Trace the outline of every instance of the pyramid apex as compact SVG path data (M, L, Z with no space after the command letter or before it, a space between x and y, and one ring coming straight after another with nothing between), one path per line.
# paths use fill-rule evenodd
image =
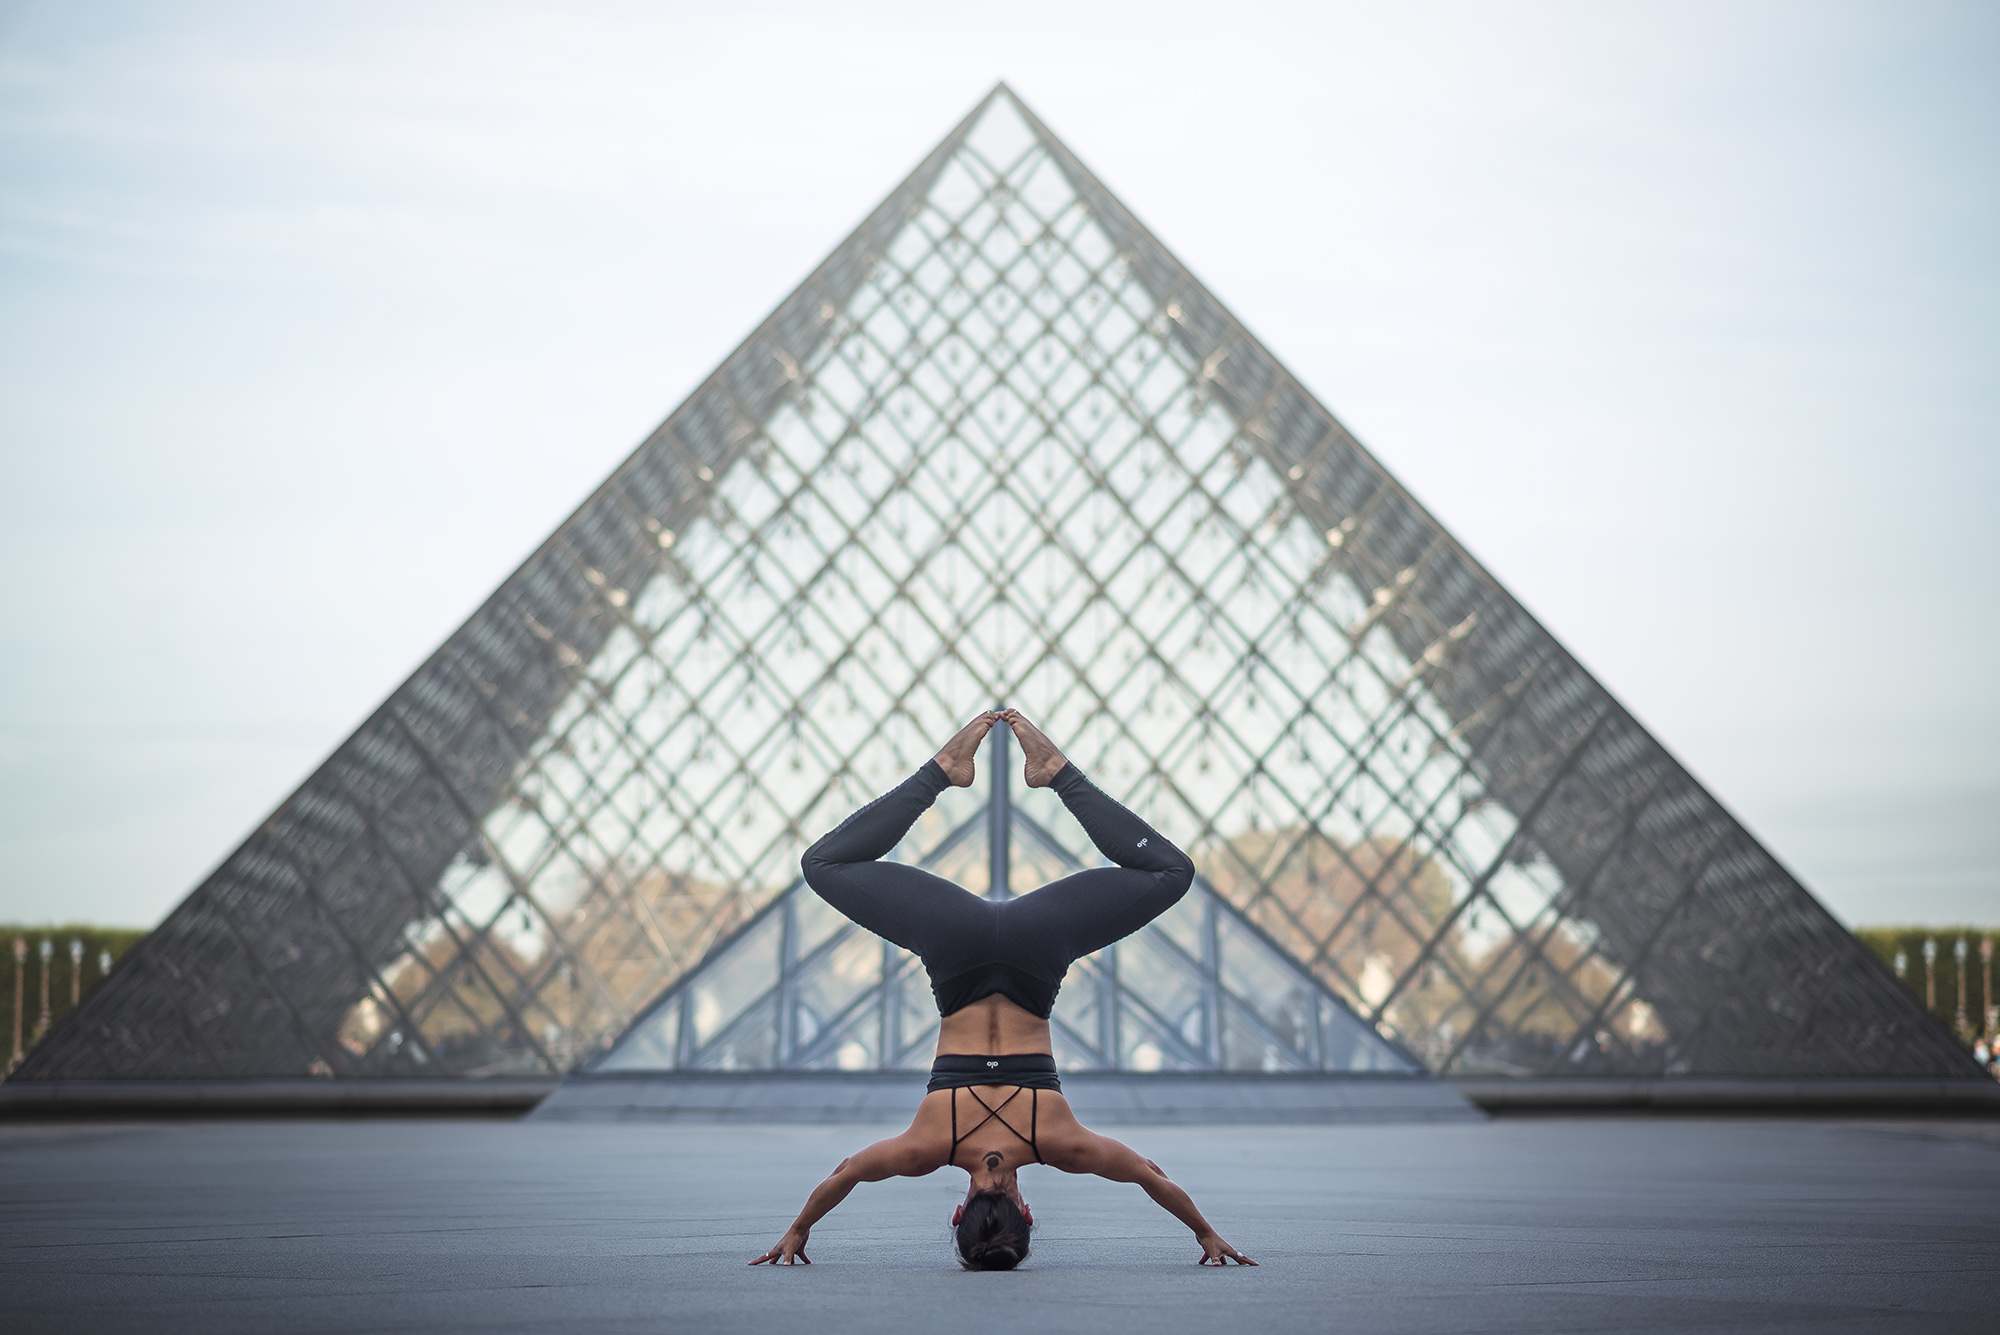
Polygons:
M1025 105L1020 97L1003 78L995 82L980 101L978 107L982 110L997 100L1004 98L1018 109L1025 109Z

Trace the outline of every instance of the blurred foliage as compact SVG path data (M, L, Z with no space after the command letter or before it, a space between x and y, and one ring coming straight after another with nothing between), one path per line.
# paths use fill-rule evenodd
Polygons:
M1896 927L1856 928L1855 935L1892 970L1919 1001L1924 1003L1969 1044L1981 1035L1994 1033L1993 999L1987 994L1994 968L1999 966L1982 958L1982 945L1989 943L1992 952L2000 955L2000 929L1965 926L1933 927ZM1963 1016L1961 1021L1959 988L1961 977L1957 946L1962 940L1965 946ZM1925 943L1934 943L1934 959L1929 965L1928 985Z
M105 975L148 932L140 930L73 924L53 927L0 926L0 1064L10 1071L19 1053L26 1051ZM17 996L20 1004L20 1026L16 1029ZM46 966L42 954L45 941L49 948ZM46 1026L43 1018L46 995Z

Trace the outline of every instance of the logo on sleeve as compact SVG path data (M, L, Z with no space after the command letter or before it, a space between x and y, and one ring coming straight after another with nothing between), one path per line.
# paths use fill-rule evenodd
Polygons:
M1149 840L1148 838L1142 838L1137 845L1138 848L1143 848L1148 845Z

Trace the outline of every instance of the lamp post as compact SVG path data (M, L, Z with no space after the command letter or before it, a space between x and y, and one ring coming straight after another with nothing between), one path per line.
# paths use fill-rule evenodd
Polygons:
M1934 981L1934 968L1937 952L1935 937L1926 937L1923 947L1923 955L1925 963L1926 1007L1935 1014L1936 1007Z
M36 1035L37 1040L46 1033L51 1021L49 977L51 961L53 956L53 945L51 939L44 937L40 943L38 952L40 961L40 1012Z
M1969 1025L1967 1020L1965 966L1967 955L1967 947L1965 939L1962 935L1957 939L1953 952L1956 966L1957 1004L1955 1018L1956 1031L1963 1037L1969 1034Z
M13 942L13 954L15 963L12 1050L9 1066L9 1070L18 1063L22 1055L22 1021L24 1002L24 980L27 949L25 938L16 936Z
M83 944L80 939L72 938L69 950L72 965L70 1006L74 1008L80 1000L81 965L84 952ZM1963 947L1961 942L1961 952Z
M1993 942L1991 936L1981 939L1980 954L1982 965L1982 1008L1983 1030L1990 1050L1995 1038L1996 1018L2000 1018L2000 1008L1994 1005L1992 994L1992 972Z

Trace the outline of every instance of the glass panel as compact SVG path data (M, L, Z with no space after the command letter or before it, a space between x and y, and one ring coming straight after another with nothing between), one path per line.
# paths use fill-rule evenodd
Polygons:
M1057 999L1053 1017L1057 1023L1054 1046L1059 1067L1066 1070L1095 1069L1105 1064L1097 1045L1102 1025L1101 982L1095 972L1078 965L1072 968Z
M597 1063L594 1069L605 1071L671 1070L677 1067L682 997L675 996L631 1028L618 1044Z
M715 1035L737 1018L745 1008L775 986L778 976L778 949L782 924L781 915L773 913L735 943L712 966L703 970L688 994L693 1041L698 1046L706 1046Z
M1142 934L1121 942L1117 950L1117 978L1127 1008L1120 1025L1142 1008L1153 1016L1143 1023L1166 1026L1197 1048L1206 1047L1205 993L1199 973L1150 934Z
M800 1006L812 1019L814 1031L844 1012L865 994L871 995L880 990L882 956L881 941L871 934L856 929L801 972L797 993ZM811 1041L802 1024L801 1043Z
M1284 1049L1281 1056L1260 1055L1256 1064L1263 1069L1278 1069L1272 1062L1290 1066L1315 1062L1314 1023L1318 989L1241 924L1226 918L1218 927L1222 983L1234 1002L1261 1022L1261 1034L1254 1038L1245 1031L1237 1041L1255 1044L1261 1052L1272 1042ZM1229 1048L1234 1031L1226 1023L1224 1033L1224 1062L1233 1068L1243 1066L1243 1059Z
M1308 1062L1289 1041L1274 1036L1268 1028L1256 1022L1245 1009L1230 1000L1222 1008L1222 1067L1227 1070L1269 1072L1312 1069Z
M777 1005L775 996L768 995L755 1006L741 1016L715 1042L700 1049L691 1065L698 1069L730 1071L737 1070L770 1069L774 1064L778 1050Z
M814 894L807 892L796 895L792 900L793 910L795 914L796 954L801 957L808 956L835 932L849 925L846 918Z

